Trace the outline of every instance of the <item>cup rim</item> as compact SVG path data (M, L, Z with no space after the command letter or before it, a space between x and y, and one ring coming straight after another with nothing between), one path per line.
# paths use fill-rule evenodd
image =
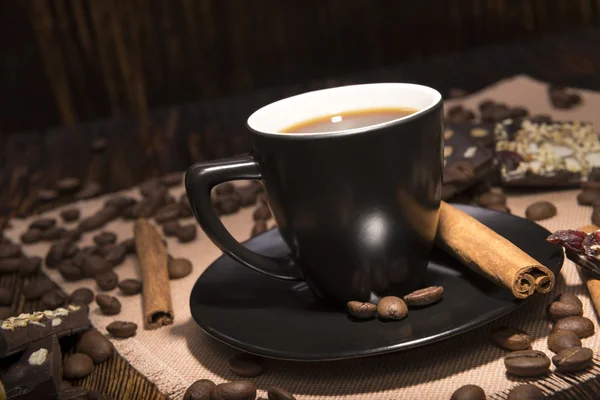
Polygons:
M329 88L305 92L269 103L254 111L246 120L246 126L250 131L262 136L273 137L289 140L308 139L329 138L350 136L373 131L388 127L405 123L421 117L442 102L442 96L440 92L435 89L428 86L410 83L394 82L381 82L379 83L372 83L340 86ZM306 96L324 92L336 91L346 88L362 88L376 86L391 86L407 87L429 93L432 97L432 101L425 107L414 113L392 120L377 124L370 125L358 128L329 132L299 133L287 133L263 130L256 128L256 120L274 106L293 101Z

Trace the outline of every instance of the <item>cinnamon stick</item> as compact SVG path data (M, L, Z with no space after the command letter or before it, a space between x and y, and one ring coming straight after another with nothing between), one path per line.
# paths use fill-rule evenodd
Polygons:
M167 266L168 257L166 247L162 240L161 236L154 226L145 219L139 219L135 221L134 232L137 253L140 263L142 273L143 291L143 304L144 322L147 329L154 329L173 323L174 315L171 298Z
M462 262L474 271L482 275L500 286L507 288L517 299L524 299L536 292L545 293L549 292L554 288L555 278L553 272L539 263L508 240L493 231L470 216L442 201L440 208L440 213L436 244L445 251Z

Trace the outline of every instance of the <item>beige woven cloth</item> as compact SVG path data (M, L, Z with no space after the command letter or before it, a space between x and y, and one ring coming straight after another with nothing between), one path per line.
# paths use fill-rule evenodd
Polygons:
M261 376L253 378L264 398L266 388L275 385L287 388L299 399L449 399L455 389L465 384L478 384L492 399L504 399L507 390L519 381L506 375L502 358L507 352L492 345L487 337L491 328L506 324L526 329L535 339L532 347L553 355L547 350L546 339L551 327L544 315L544 309L553 294L534 298L517 311L486 326L444 341L420 348L392 354L344 361L316 363L298 363L268 359L268 368ZM104 333L106 325L115 320L134 321L140 328L134 338L113 341L116 348L130 363L171 398L180 399L188 386L197 379L206 378L218 383L237 379L229 370L227 361L237 351L205 335L191 318L188 302L190 292L197 278L221 253L201 231L196 242L180 245L176 240L168 239L168 249L173 256L190 258L194 265L193 274L183 279L171 282L171 291L175 314L175 324L152 331L142 329L142 296L125 297L120 295L118 289L112 292L124 306L118 316L102 316L94 303L90 312L93 323ZM600 94L584 91L584 104L573 111L555 111L548 105L544 85L521 76L501 82L461 103L474 107L480 99L489 97L510 104L527 106L535 113L548 113L558 119L591 120L600 128L600 114L593 110L600 110ZM591 208L577 206L575 190L527 195L511 196L507 204L515 215L523 216L526 206L540 199L550 200L557 206L558 216L539 223L550 230L580 227L590 223ZM599 321L575 266L570 262L566 262L558 279L555 293L570 292L577 294L584 304L584 313L598 326ZM594 368L578 375L564 376L553 374L542 380L535 381L547 395L600 374L600 364L597 357ZM252 209L245 209L236 215L223 217L223 222L239 241L248 239L252 224ZM69 292L83 285L96 291L95 283L89 279L74 283L65 282L56 270L46 269L47 274ZM140 276L136 258L131 256L116 271L121 279ZM105 228L117 233L121 241L132 236L132 222L115 221ZM101 206L105 197L79 203L83 216L90 215ZM14 227L5 233L12 239L18 239L31 220L13 220ZM48 243L25 246L27 254L44 256L49 248ZM600 333L583 341L584 345L600 353ZM93 235L88 233L82 239L82 244L91 244ZM60 209L44 214L57 217ZM123 193L138 196L134 189ZM181 187L173 191L177 194L184 192ZM261 329L249 326L244 329Z

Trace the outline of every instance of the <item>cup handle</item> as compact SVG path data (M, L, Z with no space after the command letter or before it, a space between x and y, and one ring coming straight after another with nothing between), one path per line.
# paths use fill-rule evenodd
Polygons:
M218 184L228 181L240 179L247 179L260 180L262 176L259 165L251 155L243 155L230 158L199 163L192 166L187 170L185 177L185 185L192 210L198 222L207 235L223 252L244 265L254 270L278 279L295 281L304 279L300 270L294 263L289 256L278 258L265 256L249 250L237 241L226 229L214 211L210 196L212 188Z

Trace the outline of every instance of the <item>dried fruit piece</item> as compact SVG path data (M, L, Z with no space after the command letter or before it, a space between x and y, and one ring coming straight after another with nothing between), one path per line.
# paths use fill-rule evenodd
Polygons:
M586 255L598 258L600 255L600 231L595 231L586 236L582 243L582 248Z
M577 254L583 254L584 250L582 247L583 242L587 235L583 232L574 230L560 230L555 232L546 239L547 242L565 247L566 250L573 252Z

